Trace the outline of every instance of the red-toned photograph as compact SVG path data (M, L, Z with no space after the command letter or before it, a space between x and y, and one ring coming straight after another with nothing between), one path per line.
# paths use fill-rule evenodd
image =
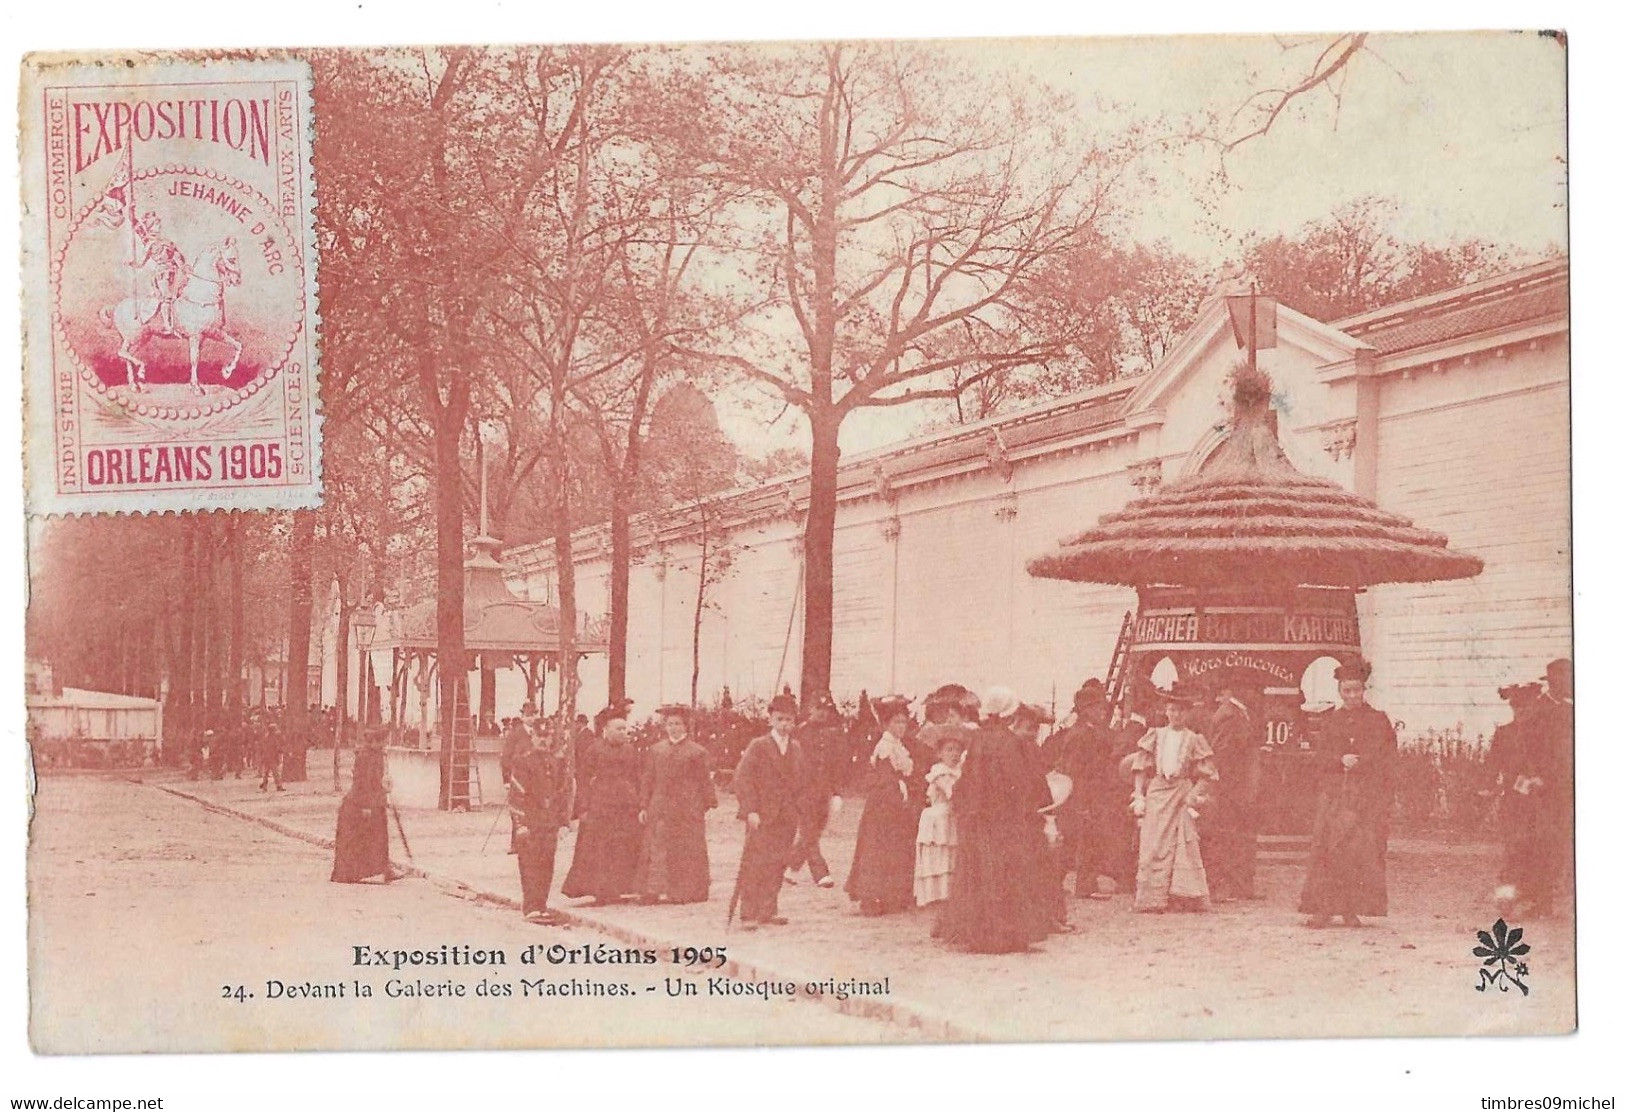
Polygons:
M1566 38L1514 32L659 45L387 47L28 56L22 74L28 740L35 777L28 863L31 1044L41 1054L1567 1035L1577 1029Z

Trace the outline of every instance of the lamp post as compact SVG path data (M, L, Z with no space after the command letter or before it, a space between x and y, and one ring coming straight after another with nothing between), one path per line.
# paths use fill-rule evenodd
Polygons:
M352 618L352 626L361 655L359 674L360 678L360 690L358 694L357 715L361 725L364 729L368 719L371 685L370 651L376 635L377 619L374 607L359 608Z
M366 725L367 695L368 690L367 671L370 660L370 650L376 631L376 619L373 609L361 604L350 617L349 626L359 650L357 716L363 731ZM338 727L334 745L334 772L335 788L339 783L339 752L348 717L348 690L341 694ZM341 650L348 653L348 645Z

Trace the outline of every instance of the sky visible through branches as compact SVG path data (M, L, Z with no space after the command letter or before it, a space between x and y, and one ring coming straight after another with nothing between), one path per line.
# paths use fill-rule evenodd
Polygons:
M1443 245L1475 239L1527 258L1566 250L1564 52L1556 42L1530 34L1488 32L1477 34L1372 36L1333 80L1293 101L1264 133L1225 152L1224 142L1252 132L1260 120L1244 110L1256 92L1297 85L1331 37L1250 36L949 42L931 44L954 62L992 74L1016 70L1073 99L1080 129L1107 131L1138 121L1188 138L1146 154L1146 174L1117 232L1124 243L1158 243L1215 269L1241 254L1249 240L1292 233L1366 197L1386 200L1387 232L1403 242ZM723 428L745 453L754 456L806 443L798 413L755 388L743 385L717 397ZM842 449L849 454L903 439L941 420L941 412L912 406L854 413L842 427Z

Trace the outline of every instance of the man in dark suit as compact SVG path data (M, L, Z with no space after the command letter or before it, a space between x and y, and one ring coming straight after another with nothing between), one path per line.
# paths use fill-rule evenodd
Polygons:
M1545 673L1545 693L1535 700L1521 729L1520 758L1509 785L1509 817L1519 827L1515 852L1520 859L1523 883L1518 886L1517 899L1527 902L1522 913L1536 918L1552 914L1557 897L1571 891L1573 847L1573 756L1574 734L1573 665L1566 657L1551 661Z
M509 772L508 800L514 823L514 842L518 860L522 891L522 910L527 921L548 924L559 922L556 914L547 905L553 881L559 830L570 822L574 784L571 777L570 740L559 738L557 729L526 730L524 748L512 755Z
M1044 745L1047 769L1064 774L1072 780L1072 795L1055 813L1062 842L1058 852L1062 876L1075 869L1074 891L1077 897L1108 898L1098 880L1107 875L1115 882L1121 871L1112 860L1115 843L1123 840L1119 831L1126 826L1123 785L1118 773L1119 756L1109 724L1110 708L1105 687L1099 679L1088 678L1073 696L1072 712Z
M843 777L850 764L845 724L831 696L825 692L798 733L796 743L802 750L807 770L808 785L803 800L804 813L798 835L790 854L786 872L786 882L793 883L793 874L804 864L808 866L813 880L821 888L832 888L834 884L829 867L821 851L820 839L831 817L839 814L842 804Z
M1254 717L1232 683L1222 680L1215 689L1215 704L1206 733L1219 774L1214 801L1209 805L1204 853L1215 900L1255 899L1257 843L1256 800L1260 780L1262 736Z
M520 716L506 721L503 732L503 743L499 758L499 769L504 788L511 786L514 763L518 756L528 751L531 747L532 731L542 729L535 704L527 701L522 707ZM517 827L517 818L511 815L509 854L517 853L517 837L514 831Z
M790 734L797 716L794 697L783 693L769 703L770 732L752 741L746 748L735 771L734 785L739 804L739 815L746 825L746 839L738 879L738 898L743 928L749 930L767 924L782 925L788 921L778 913L778 897L810 787L805 755Z
M255 757L261 776L259 790L265 791L273 780L277 791L283 791L283 767L284 749L282 732L279 723L262 719L258 720L258 727L255 734Z

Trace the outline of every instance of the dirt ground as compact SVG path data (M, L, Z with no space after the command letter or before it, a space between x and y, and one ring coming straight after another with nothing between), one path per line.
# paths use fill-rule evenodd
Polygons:
M36 1042L44 1049L565 1045L870 1041L930 1038L1048 1040L1559 1033L1575 1026L1573 917L1525 922L1531 994L1477 991L1476 931L1491 926L1496 846L1395 839L1389 861L1391 915L1362 929L1306 930L1294 910L1302 867L1272 863L1260 871L1263 900L1220 905L1208 914L1135 915L1127 898L1072 903L1075 933L1053 937L1033 954L968 956L930 941L930 910L877 919L860 918L842 892L813 887L804 873L780 900L791 925L748 934L724 929L724 918L742 838L729 798L709 819L713 899L704 905L570 910L613 934L592 939L620 949L630 939L696 947L725 945L747 979L884 981L892 1022L846 1015L818 1004L672 1000L653 992L629 1002L601 1000L523 1006L476 999L437 1001L248 1003L213 1000L227 981L352 979L350 945L426 946L448 940L513 951L560 931L525 925L515 912L454 897L420 879L385 888L326 884L329 856L317 847L160 791L174 789L312 837L331 837L338 800L325 773L282 794L258 792L253 779L193 782L149 772L143 785L78 776L44 779L31 861ZM518 898L504 811L491 808L468 815L413 810L402 815L417 866L475 892ZM861 804L848 804L823 841L838 882L845 878ZM557 877L565 876L572 842L561 840ZM581 926L566 941L593 935Z
M410 1048L518 1048L744 1042L880 1043L905 1037L903 1029L810 1003L706 995L708 977L660 966L517 965L517 955L535 943L626 948L619 940L586 928L538 928L510 910L450 896L426 880L411 878L386 886L329 884L330 853L275 832L141 785L88 776L45 777L40 784L30 860L31 1035L36 1050L45 1053ZM444 944L505 950L507 967L354 968L352 948L426 949ZM629 984L630 997L524 995L521 980ZM388 996L388 983L462 984L467 995L460 997ZM342 985L343 998L269 998L268 980L288 986ZM666 993L667 977L695 984L700 995L675 998ZM513 996L480 995L481 981L507 983ZM356 999L357 979L373 989L371 998ZM239 984L253 999L222 995Z

